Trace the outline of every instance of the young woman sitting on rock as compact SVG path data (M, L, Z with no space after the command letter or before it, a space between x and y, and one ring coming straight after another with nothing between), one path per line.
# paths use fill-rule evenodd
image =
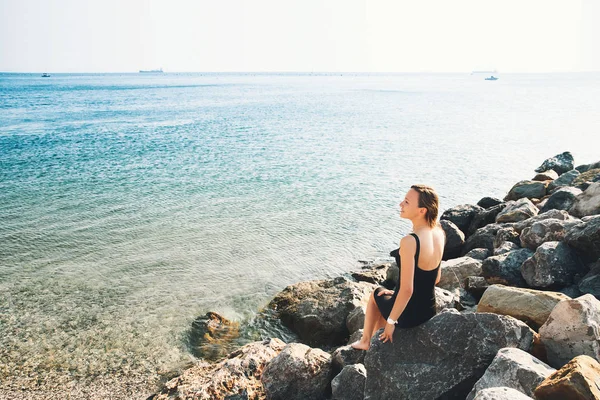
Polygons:
M379 337L383 342L392 341L395 328L410 328L426 322L436 314L435 297L435 285L439 282L441 273L440 267L445 243L445 233L437 222L439 199L434 189L424 185L413 185L400 204L400 217L409 219L413 226L412 233L402 238L400 242L400 279L394 291L379 287L371 295L367 306L362 339L351 344L352 348L365 350L369 348L372 334L381 328L386 327Z

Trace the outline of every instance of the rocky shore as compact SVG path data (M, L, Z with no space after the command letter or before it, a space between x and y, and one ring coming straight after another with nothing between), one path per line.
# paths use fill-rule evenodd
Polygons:
M399 276L397 263L368 264L350 276L327 280L302 282L289 286L275 296L264 311L265 318L274 318L294 332L297 338L287 343L275 337L247 344L213 362L202 360L169 381L149 399L286 399L370 399L476 399L600 399L600 162L574 167L573 157L567 151L543 162L532 179L517 182L503 199L484 197L475 205L459 205L444 211L440 222L447 235L441 280L436 290L438 314L423 325L410 329L396 329L392 343L383 343L374 334L369 351L354 350L347 344L360 337L369 293L377 286L391 287ZM201 343L223 346L234 338L238 327L213 312L195 322Z

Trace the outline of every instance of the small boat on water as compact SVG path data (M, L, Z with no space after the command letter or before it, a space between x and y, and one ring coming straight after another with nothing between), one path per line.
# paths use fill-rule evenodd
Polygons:
M47 73L44 73L40 76L42 77L46 77L44 78L51 77L51 75Z
M499 79L499 78L492 75L489 77L484 78L485 80L494 81Z
M160 69L150 70L139 70L139 73L163 73L163 71L161 67Z

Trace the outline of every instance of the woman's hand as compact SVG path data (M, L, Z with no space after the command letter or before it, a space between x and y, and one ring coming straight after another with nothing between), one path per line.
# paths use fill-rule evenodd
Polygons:
M395 325L394 325L387 323L386 324L384 331L379 337L379 339L383 341L385 343L388 339L391 343L393 341L392 337L395 330Z
M378 296L389 295L390 295L390 296L394 294L394 291L385 289L384 290L380 290L378 294Z

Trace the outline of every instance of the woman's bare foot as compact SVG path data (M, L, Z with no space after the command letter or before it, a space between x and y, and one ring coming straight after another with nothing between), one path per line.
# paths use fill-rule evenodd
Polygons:
M355 349L360 350L368 350L370 346L370 344L371 343L360 340L351 344L350 346Z

